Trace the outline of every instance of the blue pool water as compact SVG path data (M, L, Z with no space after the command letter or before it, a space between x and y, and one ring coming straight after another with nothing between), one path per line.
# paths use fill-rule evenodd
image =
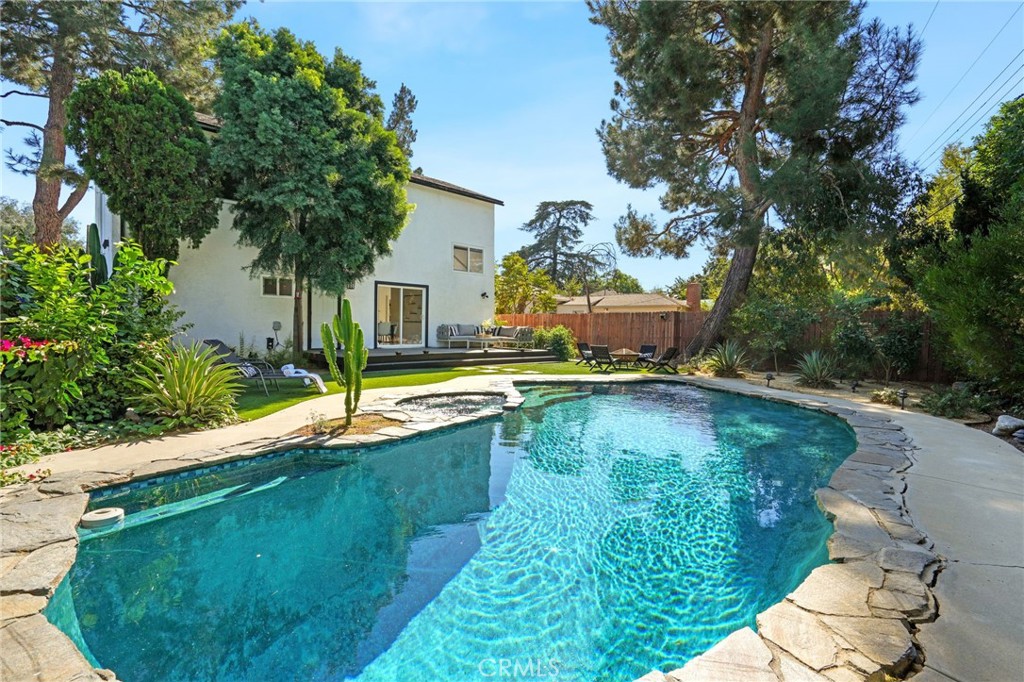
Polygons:
M84 535L77 562L46 613L96 662L132 682L400 680L483 681L513 677L571 681L630 680L654 668L676 668L778 601L827 558L824 543L832 527L817 509L812 494L855 447L853 432L832 417L773 403L675 385L649 384L628 386L551 385L526 389L523 408L494 420L384 448L345 453L307 451L142 489L130 488L94 501L94 506L122 506L129 512L124 529Z

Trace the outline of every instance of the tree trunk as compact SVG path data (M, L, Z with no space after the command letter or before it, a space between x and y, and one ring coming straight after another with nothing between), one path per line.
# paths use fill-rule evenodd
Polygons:
M716 342L728 317L738 304L748 288L756 259L758 244L751 246L736 247L725 281L712 309L705 319L699 332L686 348L686 358L696 357Z
M743 199L739 238L721 291L696 337L691 341L686 350L686 357L691 358L700 354L717 340L728 317L741 301L748 288L756 260L763 218L771 204L761 193L759 161L757 157L756 129L758 116L763 105L763 89L774 36L773 19L762 28L754 60L746 75L744 93L736 136L736 170Z
M298 263L297 262L294 273L293 292L293 359L298 359L301 355L303 348L304 316L303 304L304 276Z
M63 206L59 205L63 182L61 174L64 170L66 161L65 129L67 121L65 104L74 87L74 70L64 42L64 33L62 29L55 38L54 53L48 88L48 115L43 129L40 162L37 171L33 207L35 230L35 243L42 249L48 251L60 243L62 223L82 199L88 187L88 181L84 180L71 193Z

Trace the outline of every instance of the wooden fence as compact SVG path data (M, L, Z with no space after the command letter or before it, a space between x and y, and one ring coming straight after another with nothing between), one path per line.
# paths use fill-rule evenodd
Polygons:
M612 351L621 348L638 349L641 344L656 344L660 350L674 346L685 352L687 346L697 334L706 316L704 312L674 312L656 313L639 313L541 314L503 314L497 316L503 324L536 327L551 327L562 325L570 329L578 340L594 344L607 344ZM923 322L921 345L916 366L907 379L928 382L942 382L950 379L950 374L942 365L934 345L934 332L931 320L925 318ZM832 330L828 323L813 323L806 331L800 351L826 346ZM871 311L864 318L876 321L885 320L886 311ZM780 365L791 365L793 357L780 357Z

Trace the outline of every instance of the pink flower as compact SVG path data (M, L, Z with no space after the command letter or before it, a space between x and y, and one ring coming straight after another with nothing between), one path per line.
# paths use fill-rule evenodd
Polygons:
M15 344L10 340L6 339L2 339L0 342L0 351L8 351L12 349Z
M27 347L31 347L32 340L28 337L24 336L19 336L19 340L23 346Z

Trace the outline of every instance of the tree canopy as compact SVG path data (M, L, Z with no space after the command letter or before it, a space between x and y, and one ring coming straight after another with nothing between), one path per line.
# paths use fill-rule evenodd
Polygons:
M152 71L135 69L123 76L115 71L107 71L95 78L81 82L68 100L68 143L76 152L85 171L107 196L110 209L120 215L133 239L138 242L147 258L173 260L178 257L180 240L188 239L194 249L217 224L218 216L217 186L210 165L210 147L202 130L197 124L193 108L179 92L161 82Z
M543 313L554 311L556 307L555 288L547 274L541 271L530 271L524 259L517 253L512 252L506 255L501 262L495 276L495 313L500 314Z
M410 177L408 161L398 147L394 133L384 129L381 103L357 62L338 50L329 62L309 42L298 41L286 28L268 34L254 24L232 25L217 42L217 59L223 75L223 90L214 107L223 124L213 152L214 165L237 187L234 226L239 232L239 242L259 249L251 267L252 273L291 274L294 278L293 342L296 350L304 348L302 294L306 286L338 296L351 284L373 271L374 260L391 252L391 242L399 236L412 206L407 203L405 187Z
M37 244L47 248L59 242L61 225L83 197L88 187L88 177L68 162L65 142L66 102L78 81L108 69L124 71L134 67L149 68L166 82L182 91L194 104L201 105L211 101L216 83L208 60L211 55L210 38L241 4L240 0L195 0L187 3L164 0L130 0L99 2L84 0L2 0L0 30L0 66L5 80L22 87L5 90L2 95L37 97L49 100L46 123L2 119L3 125L29 128L29 144L33 152L25 156L8 153L9 165L14 171L35 175L36 185L33 203ZM72 191L61 201L63 184L71 185Z
M521 254L531 270L543 270L558 288L564 288L577 269L577 248L582 241L583 229L594 220L593 207L589 202L578 200L545 201L538 204L534 216L519 229L534 235L534 242L521 250Z
M616 226L617 241L630 255L683 257L696 240L708 241L720 253L731 253L731 263L714 308L688 350L692 355L712 343L749 286L768 212L777 217L782 228L825 241L847 234L865 234L886 230L902 199L900 182L912 175L893 149L893 134L903 120L903 107L918 100L911 86L921 45L908 33L861 21L862 2L690 2L652 3L635 0L588 0L593 22L605 26L617 75L611 118L598 130L611 175L636 188L666 186L660 202L673 215L663 226L630 208Z
M391 111L387 120L386 128L396 134L398 144L406 158L411 160L413 153L413 146L417 137L417 130L412 127L412 115L415 111L418 104L416 97L406 85L402 83L399 90L394 96Z

